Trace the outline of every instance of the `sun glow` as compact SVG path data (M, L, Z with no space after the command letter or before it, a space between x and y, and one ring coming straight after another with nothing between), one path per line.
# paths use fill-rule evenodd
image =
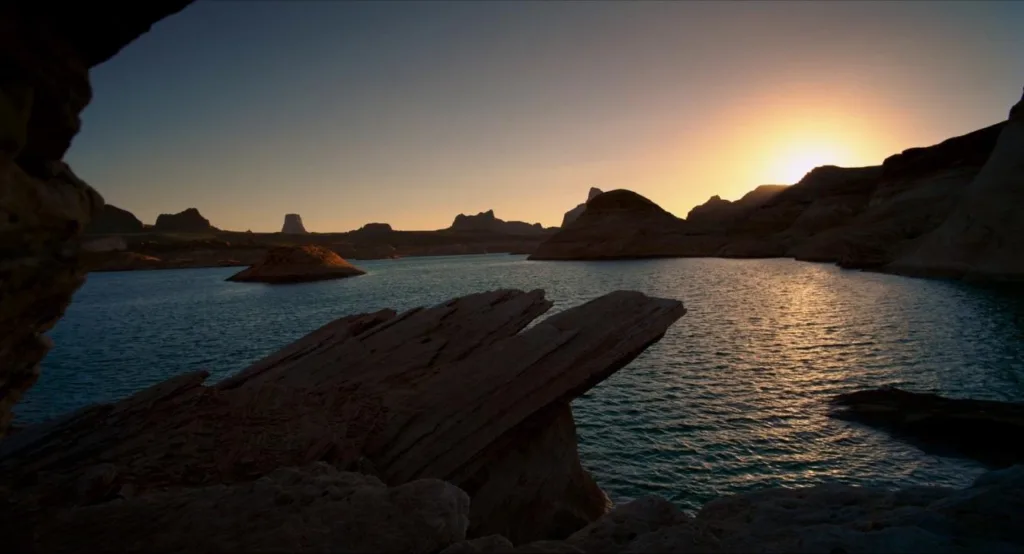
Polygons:
M843 148L832 144L818 143L804 143L806 144L793 145L781 151L774 159L776 160L770 172L774 179L770 182L781 184L795 184L807 173L816 167L827 165L842 165L846 158Z

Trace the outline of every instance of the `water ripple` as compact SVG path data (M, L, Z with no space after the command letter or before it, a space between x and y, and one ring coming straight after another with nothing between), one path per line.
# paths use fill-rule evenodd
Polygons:
M45 361L41 380L16 410L20 421L37 421L92 402L111 401L180 372L205 368L219 379L340 315L389 307L403 309L496 288L545 289L555 304L553 313L619 288L684 300L690 312L635 361L574 403L583 462L616 501L656 492L692 509L716 495L766 486L803 484L828 480L882 486L915 484L964 485L981 471L974 463L927 455L880 432L827 418L825 401L833 394L888 384L954 395L1024 401L1024 299L1018 292L839 270L833 266L780 260L732 260L698 259L555 263L525 262L521 256L494 255L362 262L369 274L355 279L280 287L223 282L232 268L92 274L52 335L58 345Z

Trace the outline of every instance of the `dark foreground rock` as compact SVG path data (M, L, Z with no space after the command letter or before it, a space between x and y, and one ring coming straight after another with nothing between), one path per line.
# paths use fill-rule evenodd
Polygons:
M282 284L308 282L344 278L366 274L329 249L314 245L276 247L269 250L262 261L246 269L227 278L228 281L243 282L258 282L272 284Z
M101 196L61 161L81 125L80 114L92 98L88 69L107 60L159 20L182 9L189 1L156 0L128 5L69 4L58 8L49 3L7 2L0 4L0 65L3 69L0 99L0 212L4 213L0 227L0 387L0 436L4 435L10 423L12 407L37 380L40 361L53 344L47 333L62 315L76 289L84 282L85 271L77 254L82 234L105 204Z
M884 429L909 440L928 451L972 458L995 467L1003 467L1024 462L1024 404L992 401L947 398L933 394L908 392L897 388L883 388L839 395L833 401L835 408L831 415L846 420L855 421Z
M113 550L145 548L132 531L119 532L119 522L138 522L135 516L117 512L143 510L147 497L164 506L203 504L204 499L262 494L249 484L282 469L324 462L340 469L371 474L393 487L424 479L444 479L471 497L469 538L501 534L516 544L564 538L606 513L609 501L580 464L569 402L620 369L656 341L686 311L680 302L646 297L636 292L614 292L523 329L552 306L541 292L497 291L469 296L399 314L390 310L350 316L334 321L214 386L204 385L205 372L180 375L114 404L94 406L49 423L26 428L0 444L0 486L9 502L0 504L0 533L41 549L74 548L100 537ZM228 549L251 524L228 510L205 529L232 529L205 536L159 535L169 549L199 548ZM304 504L281 499L278 516L289 521ZM239 494L216 487L244 487ZM325 517L322 526L343 525ZM58 524L61 533L45 531Z

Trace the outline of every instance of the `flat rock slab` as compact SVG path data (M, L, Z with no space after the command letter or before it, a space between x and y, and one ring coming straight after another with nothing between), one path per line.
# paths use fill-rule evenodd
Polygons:
M608 501L579 465L569 402L632 361L686 312L681 302L616 291L525 328L552 306L541 291L501 290L462 297L428 308L418 308L399 314L390 310L344 317L328 324L218 384L205 385L206 372L183 374L116 403L91 407L58 421L25 429L0 446L0 488L10 489L19 502L47 506L102 502L126 485L138 494L182 487L201 487L251 481L276 470L323 461L341 468L369 472L393 486L423 478L441 478L482 496L473 523L482 533L502 533L517 542L547 537L532 517L570 497L578 499L554 512L577 514L557 533L566 535L604 513ZM563 475L561 489L546 480L547 475ZM101 486L80 482L92 470ZM497 497L516 498L513 506L502 504ZM111 472L94 470L98 463L113 467ZM520 463L508 464L509 456L520 456ZM514 496L517 487L535 487Z
M930 452L973 458L996 468L1024 462L1024 404L994 401L946 398L935 394L909 392L896 388L882 388L839 395L833 399L834 411L830 414L836 418L853 421L887 430Z

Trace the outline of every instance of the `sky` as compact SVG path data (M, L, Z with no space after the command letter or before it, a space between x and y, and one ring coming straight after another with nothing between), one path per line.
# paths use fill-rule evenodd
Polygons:
M389 222L395 229L423 230L447 228L456 214L494 210L499 218L558 225L565 211L584 201L590 187L634 190L681 217L714 194L732 200L761 184L791 184L817 165L865 166L910 147L927 145L1004 120L1024 84L1024 2L922 2L475 1L203 1L161 22L111 60L91 70L94 97L66 160L108 201L152 224L157 215L196 207L218 228L277 232L286 213L299 213L309 231L341 233L369 222Z

